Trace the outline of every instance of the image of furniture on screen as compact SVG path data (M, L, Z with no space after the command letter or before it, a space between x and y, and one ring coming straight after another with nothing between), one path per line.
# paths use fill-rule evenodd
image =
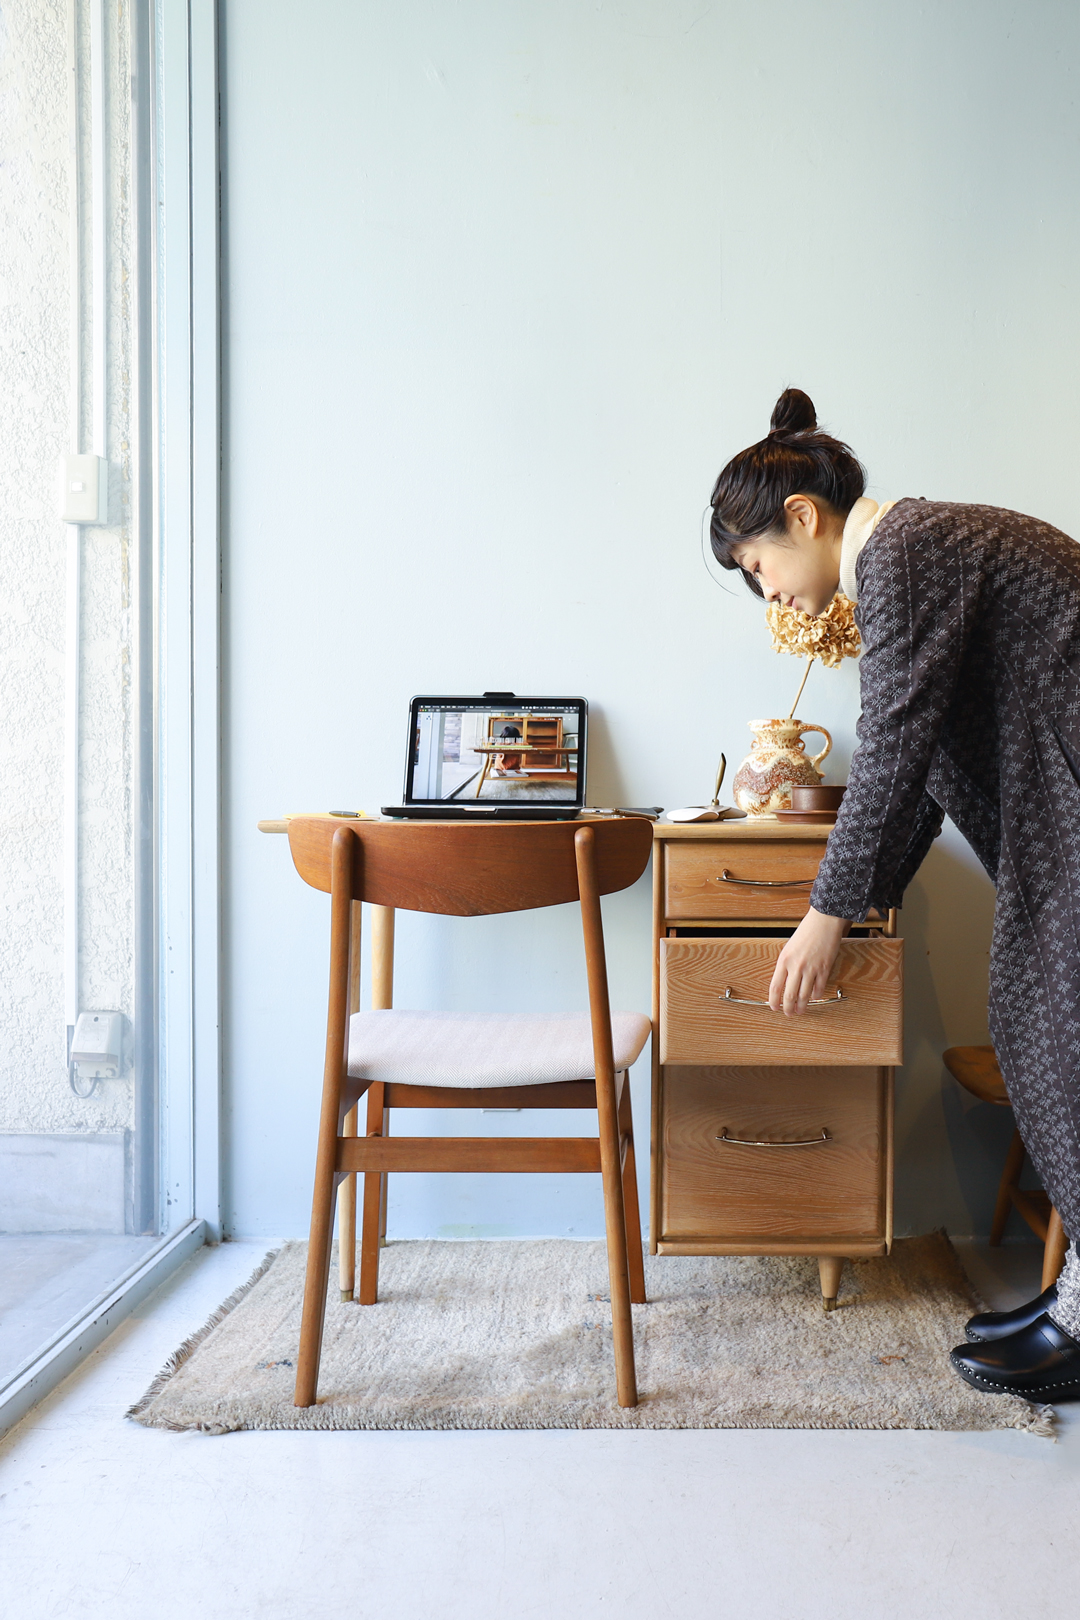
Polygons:
M893 1067L902 1061L902 941L896 938L894 913L853 927L841 950L827 996L794 1019L771 1011L766 997L778 953L804 914L829 827L742 820L726 823L654 825L654 932L653 1162L650 1251L662 1255L804 1255L817 1257L824 1307L834 1306L845 1259L886 1254L891 1247L893 1198Z
M576 778L577 737L564 736L562 715L508 714L488 717L486 739L473 745L473 752L483 755L483 765L474 795L478 799L489 777L510 776L557 784L565 783L570 790Z
M1048 1195L1042 1190L1022 1189L1019 1184L1024 1165L1025 1149L1020 1132L1017 1128L1013 1134L999 1185L989 1241L995 1247L1001 1244L1009 1212L1013 1207L1044 1246L1041 1292L1055 1283L1063 1267L1068 1243L1061 1220ZM948 1048L942 1055L945 1066L961 1086L981 1101L997 1106L1010 1106L1005 1083L992 1045Z
M380 1243L385 1233L386 1183L390 1172L592 1172L602 1176L618 1403L628 1407L638 1403L630 1306L645 1299L628 1070L648 1041L650 1022L642 1013L610 1013L600 898L631 886L646 869L652 848L651 824L642 819L486 824L361 822L348 825L317 816L289 819L288 834L294 865L307 884L330 894L330 983L325 1064L295 1403L310 1407L316 1398L337 1191L339 1201L340 1298L352 1301L355 1289L356 1175L364 1176L359 1303L372 1306L377 1300ZM394 916L397 909L465 917L529 910L577 901L584 937L589 1012L578 1015L465 1014L395 1010L392 1006ZM390 1109L483 1107L595 1109L597 1135L536 1137L412 1137L389 1134ZM360 933L363 902L373 914L373 1008L360 1011ZM367 1094L365 1134L358 1135L358 1102Z

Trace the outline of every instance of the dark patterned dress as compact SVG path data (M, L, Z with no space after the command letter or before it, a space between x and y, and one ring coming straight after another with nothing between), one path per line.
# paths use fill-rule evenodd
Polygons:
M857 618L864 645L861 668L862 709L846 794L810 899L815 909L841 918L863 919L871 907L897 905L948 814L966 837L997 887L990 978L990 1030L1023 1139L1070 1238L1080 1237L1080 546L1061 532L1028 516L988 507L905 499L885 514L857 560Z

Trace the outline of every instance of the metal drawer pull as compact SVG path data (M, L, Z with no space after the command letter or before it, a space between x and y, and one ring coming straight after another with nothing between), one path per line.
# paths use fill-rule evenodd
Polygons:
M804 880L764 880L742 879L732 876L729 869L724 868L720 877L714 880L738 885L760 887L774 887L811 886L815 880L811 877Z
M728 986L721 999L743 1005L768 1008L771 1004L766 1000L753 1000L739 997L734 994L732 987ZM812 998L809 1005L814 1006L831 1006L851 998L844 995L842 988L838 987L835 996L830 996L823 998Z
M748 1140L731 1137L727 1133L727 1127L724 1127L721 1134L714 1139L734 1145L746 1145L758 1147L797 1147L817 1145L831 1140L826 1128L822 1127L821 1136L802 1141Z

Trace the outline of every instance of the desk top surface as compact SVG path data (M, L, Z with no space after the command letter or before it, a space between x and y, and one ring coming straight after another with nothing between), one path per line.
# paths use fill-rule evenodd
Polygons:
M825 842L831 829L829 825L788 824L778 820L748 817L724 822L684 823L680 824L659 822L653 824L654 837L658 840L709 840L732 841L740 840ZM258 821L258 830L268 833L287 833L291 814L281 818ZM329 818L330 812L302 812L306 814ZM355 819L350 817L333 817L346 825ZM585 814L579 820L600 819L607 820L611 817L591 818ZM448 824L461 825L460 821L456 818ZM441 824L426 819L425 825ZM363 820L394 819L364 817Z

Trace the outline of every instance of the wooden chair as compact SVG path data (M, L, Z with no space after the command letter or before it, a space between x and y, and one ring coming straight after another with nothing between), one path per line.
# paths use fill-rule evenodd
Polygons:
M1019 1183L1026 1151L1020 1132L1017 1128L1013 1134L999 1186L989 1241L992 1247L1000 1245L1010 1209L1014 1208L1044 1245L1042 1291L1056 1282L1064 1264L1068 1241L1059 1215L1044 1191L1020 1189ZM943 1060L952 1075L963 1087L982 1101L999 1106L1009 1106L1009 1099L993 1046L952 1047L944 1052Z
M350 825L299 816L289 822L290 850L301 878L331 896L330 982L323 1090L295 1399L297 1407L315 1403L332 1242L335 1188L341 1186L340 1278L342 1299L353 1297L355 1254L355 1173L364 1173L360 1304L376 1303L387 1174L392 1171L598 1172L602 1175L618 1401L623 1407L637 1404L630 1304L644 1302L645 1292L628 1071L647 1041L651 1023L643 1015L610 1013L599 897L629 887L644 871L651 852L652 824L641 818L589 822L415 823L365 822ZM391 1011L394 907L464 917L530 909L580 901L591 1013L556 1018ZM390 1137L387 1126L389 1108L482 1107L595 1108L598 1136L509 1138ZM365 900L374 907L373 1011L359 1012L360 907ZM357 1136L357 1101L368 1095L366 1135Z

